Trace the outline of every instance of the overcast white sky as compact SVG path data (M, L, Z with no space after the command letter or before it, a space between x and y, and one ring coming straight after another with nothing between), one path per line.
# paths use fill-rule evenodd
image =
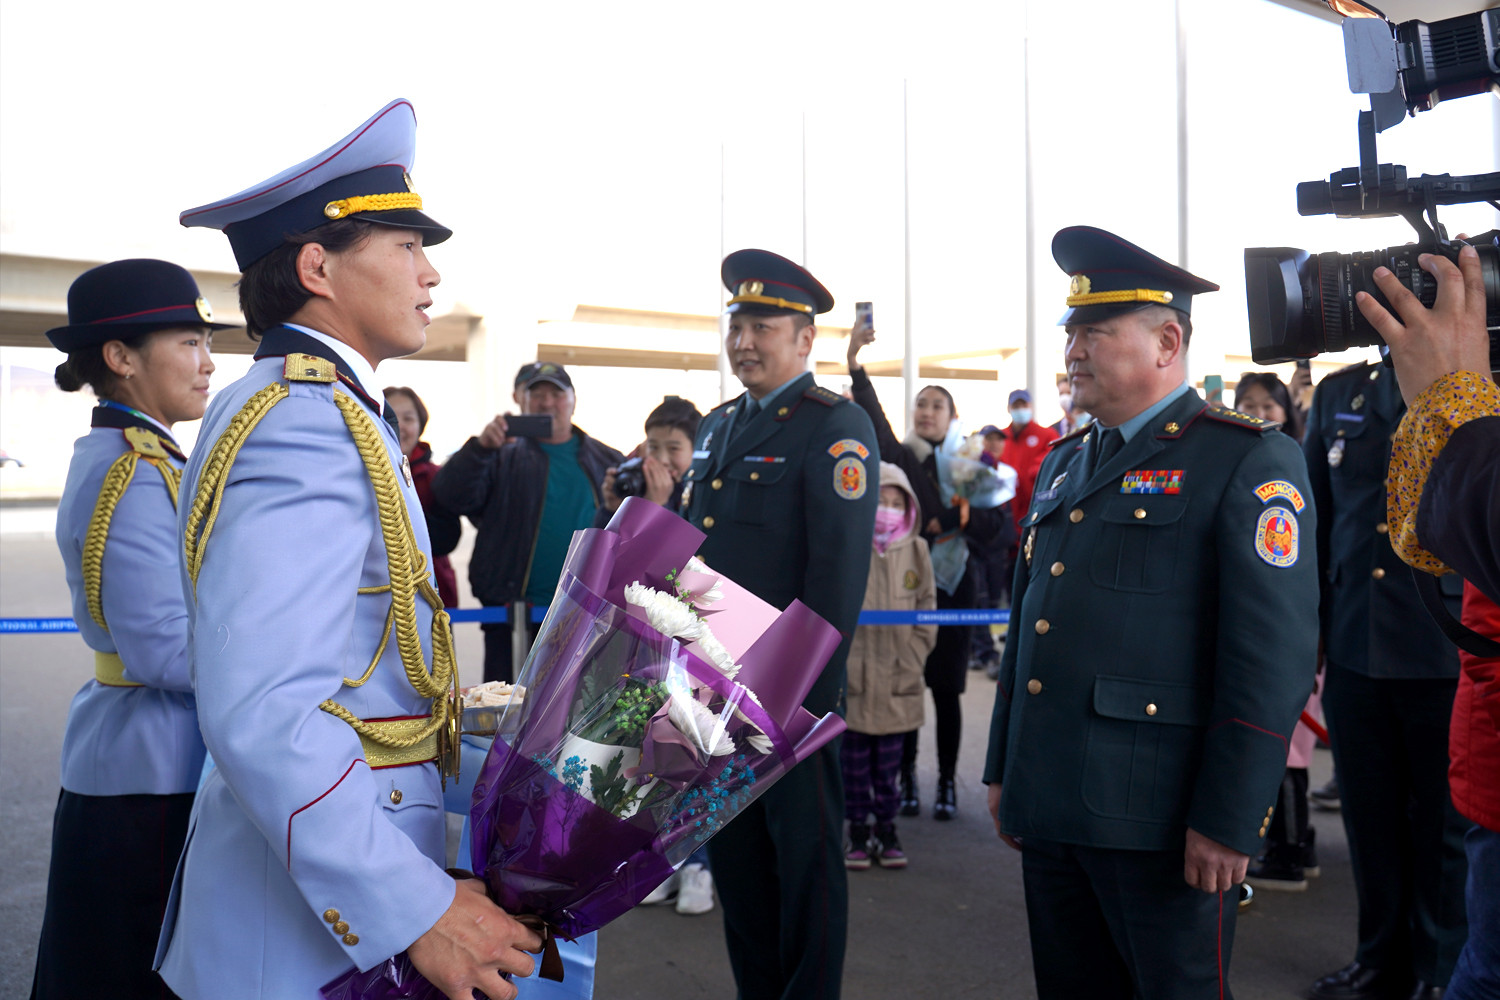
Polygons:
M431 256L444 275L437 309L458 301L533 338L537 318L567 316L577 302L711 314L718 308L721 147L725 157L724 243L802 255L802 115L807 115L808 264L839 299L831 322L848 325L854 300L874 300L883 336L875 357L898 355L903 302L902 85L909 80L914 330L923 354L1024 342L1023 45L1029 36L1036 181L1037 327L1051 351L1041 370L1056 370L1061 338L1052 339L1067 284L1050 259L1051 233L1079 222L1110 228L1168 258L1176 257L1174 5L1171 0L904 4L807 0L740 5L688 2L463 3L305 2L119 4L4 0L0 10L0 238L6 251L98 259L151 254L194 266L234 270L222 235L177 226L178 212L243 188L329 145L393 97L411 98L419 118L416 184L432 214L457 234ZM1198 301L1196 346L1213 371L1224 353L1247 353L1241 254L1247 244L1353 251L1407 241L1404 222L1298 218L1293 187L1357 162L1355 118L1364 101L1348 93L1338 26L1259 0L1184 0L1189 41L1190 267L1225 288ZM1444 105L1381 136L1381 157L1427 173L1496 170L1496 99L1484 95ZM997 417L1008 385L967 383L961 388ZM1493 211L1473 209L1444 216L1472 232L1496 226Z

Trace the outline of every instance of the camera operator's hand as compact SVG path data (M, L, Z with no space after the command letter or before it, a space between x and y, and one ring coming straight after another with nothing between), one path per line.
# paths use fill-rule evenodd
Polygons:
M612 513L619 508L624 500L615 492L615 487L618 470L616 466L610 466L606 470L601 486L602 495L604 508Z
M662 462L648 455L643 460L642 467L645 483L644 498L660 506L665 506L670 499L675 485L670 469Z
M478 437L478 444L483 448L491 450L498 448L508 442L506 418L509 414L501 414L495 416L485 427Z
M1399 320L1366 292L1359 292L1355 299L1363 314L1390 347L1392 359L1404 399L1410 406L1418 395L1440 377L1460 370L1489 374L1489 339L1486 324L1486 300L1479 257L1475 247L1463 246L1457 266L1441 255L1420 254L1418 264L1435 277L1438 288L1433 308L1429 310L1384 266L1374 271L1375 282L1399 315Z
M862 368L857 359L857 354L862 347L871 343L876 339L875 330L869 323L861 319L850 332L846 358L848 369L851 375Z

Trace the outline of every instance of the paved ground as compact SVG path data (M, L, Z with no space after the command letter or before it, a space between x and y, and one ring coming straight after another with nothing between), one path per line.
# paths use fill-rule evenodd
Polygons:
M960 815L953 823L939 824L926 816L905 822L900 830L913 863L907 871L850 874L851 929L844 995L851 998L970 997L1033 998L1018 856L999 843L981 809L983 789L977 779L994 686L971 673L959 793ZM44 894L61 733L69 698L91 673L91 660L76 635L0 635L0 841L7 851L0 886L0 997L21 997L28 990ZM1253 908L1239 919L1231 980L1239 1000L1292 997L1316 976L1346 963L1354 952L1355 904L1343 831L1335 815L1315 815L1324 874L1303 895L1262 893ZM724 953L718 911L702 917L679 917L671 907L639 908L602 931L596 996L612 1000L702 997L731 998L734 990ZM0 617L66 615L70 604L44 510L34 512L0 507ZM476 680L481 644L476 626L459 625L458 650L467 683ZM931 728L923 733L921 780L924 793L933 788ZM1327 778L1327 753L1319 753L1312 777L1316 785Z

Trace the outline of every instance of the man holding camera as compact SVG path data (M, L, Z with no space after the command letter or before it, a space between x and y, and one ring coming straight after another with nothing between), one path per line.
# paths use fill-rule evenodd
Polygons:
M1357 305L1387 343L1408 411L1395 435L1389 469L1388 518L1392 543L1403 561L1429 574L1460 573L1465 579L1461 625L1451 633L1462 646L1460 678L1451 721L1449 782L1455 808L1475 824L1466 835L1468 936L1445 995L1446 1000L1475 1000L1500 996L1500 390L1493 381L1493 332L1487 330L1485 283L1479 255L1472 246L1464 246L1455 263L1441 256L1423 254L1417 262L1438 281L1434 307L1429 310L1386 268L1377 268L1374 281L1400 317L1399 321L1366 292L1357 293Z
M1318 598L1315 557L1303 540L1316 528L1303 460L1294 441L1271 424L1206 403L1185 381L1192 297L1217 287L1107 232L1073 226L1055 235L1053 256L1072 280L1063 322L1075 402L1097 419L1091 430L1059 439L1040 468L1014 578L1010 638L1002 660L984 778L998 835L1021 852L1034 967L1040 1000L1077 997L1157 1000L1225 997L1239 884L1269 829L1293 725L1313 686Z
M778 609L799 599L845 636L803 704L815 716L844 708L845 663L866 588L879 487L874 428L862 409L813 381L807 362L816 335L815 316L832 308L833 298L813 276L793 262L764 250L741 250L724 259L721 276L731 292L727 352L746 393L710 411L701 422L682 502L684 516L706 536L699 553L706 562ZM725 919L726 941L740 999L746 1000L837 1000L840 993L847 924L847 882L841 841L844 805L837 741L800 763L708 843Z
M543 417L545 421L518 421L499 414L449 458L432 482L433 497L451 512L469 517L478 529L468 572L475 597L485 606L506 606L518 601L545 606L551 601L573 533L590 526L603 499L600 487L607 469L622 462L621 453L589 436L571 422L577 400L571 378L562 365L538 361L522 366L514 382L514 398L526 418ZM512 681L520 665L512 662L512 625L487 622L483 627L485 642L484 680ZM527 621L528 647L539 625Z

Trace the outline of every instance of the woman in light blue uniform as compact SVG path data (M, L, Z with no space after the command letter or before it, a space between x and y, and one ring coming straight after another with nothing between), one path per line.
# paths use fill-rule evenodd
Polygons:
M204 755L189 674L187 614L180 582L181 544L176 528L176 490L184 456L170 433L174 423L202 417L214 364L210 356L211 314L189 271L161 260L123 260L97 267L80 276L69 289L69 325L48 331L48 338L69 357L57 368L56 382L66 392L89 386L99 398L89 433L77 441L58 513L56 533L80 633L94 654L95 673L72 700L63 743L60 796L55 815L47 897L32 997L88 997L104 986L111 997L162 997L172 995L151 967L157 935Z

